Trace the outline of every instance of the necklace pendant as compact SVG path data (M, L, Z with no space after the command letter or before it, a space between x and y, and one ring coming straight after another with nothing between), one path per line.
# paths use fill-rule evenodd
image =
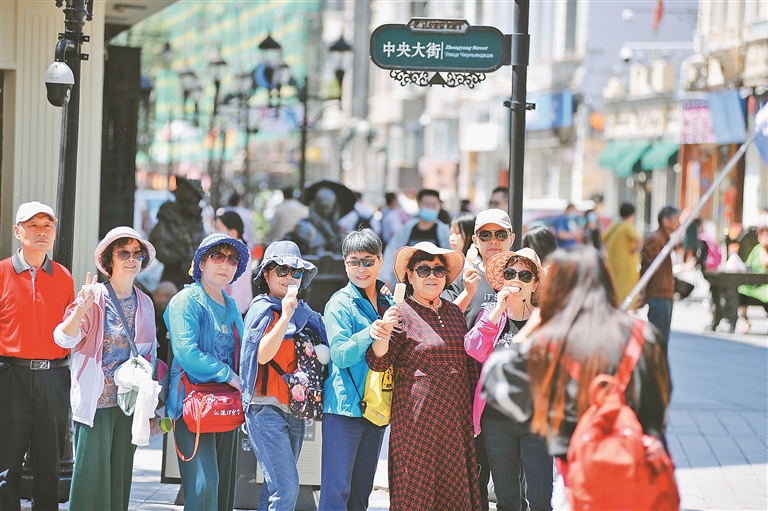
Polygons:
M228 334L228 331L227 326L222 324L221 328L221 332L225 334Z

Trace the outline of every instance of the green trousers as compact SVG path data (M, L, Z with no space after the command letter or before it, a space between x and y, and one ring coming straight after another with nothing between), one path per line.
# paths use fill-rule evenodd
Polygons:
M234 507L234 496L236 477L237 451L236 446L237 430L223 433L204 433L200 435L197 453L192 460L185 462L179 459L179 469L185 501L184 511L232 511ZM178 448L186 458L194 452L196 435L189 430L182 417L176 421L175 435Z
M116 511L128 509L131 486L134 454L136 446L131 443L132 417L126 416L119 407L96 409L93 428L75 421L74 434L75 460L70 492L69 511L104 510Z

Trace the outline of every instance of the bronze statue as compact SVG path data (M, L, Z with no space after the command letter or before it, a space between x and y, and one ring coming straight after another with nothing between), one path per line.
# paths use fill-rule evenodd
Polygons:
M189 274L189 269L196 249L205 235L202 218L202 208L198 205L205 195L199 181L176 176L175 202L168 201L161 206L158 212L158 222L151 232L149 239L156 249L158 258L164 265L162 280L172 282L179 289L183 288L184 284L191 283L192 279Z
M302 254L313 255L335 254L340 255L342 236L341 229L338 224L339 219L350 211L354 206L355 198L353 192L341 183L325 180L316 183L307 188L302 200L310 209L309 217L301 220L286 237L299 245Z

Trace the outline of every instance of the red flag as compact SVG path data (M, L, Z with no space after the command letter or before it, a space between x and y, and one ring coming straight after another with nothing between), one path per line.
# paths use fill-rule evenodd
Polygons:
M657 31L661 21L663 14L663 0L657 0L656 6L653 13L653 31Z

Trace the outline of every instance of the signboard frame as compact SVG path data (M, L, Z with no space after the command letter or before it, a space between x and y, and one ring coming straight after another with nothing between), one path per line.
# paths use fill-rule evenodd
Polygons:
M511 38L493 26L470 26L466 20L448 20L421 18L412 18L408 24L385 24L375 28L370 39L370 58L377 67L390 70L444 72L465 73L488 73L510 64ZM412 48L422 56L418 63L396 62L380 58L384 50L377 51L378 38L391 32L401 37L407 36L410 40L417 39L425 45ZM450 52L457 54L451 59L489 59L488 65L479 65L473 66L444 64L446 45L451 48ZM435 57L435 65L426 55L427 45L435 43L440 39L444 43L432 53L439 52L440 57ZM390 53L401 53L400 46L388 40L393 45ZM401 49L407 51L411 49L408 43L401 41L405 46ZM406 54L405 58L413 58ZM445 45L446 40L451 43ZM492 57L487 53L492 52ZM393 58L403 57L399 55Z

